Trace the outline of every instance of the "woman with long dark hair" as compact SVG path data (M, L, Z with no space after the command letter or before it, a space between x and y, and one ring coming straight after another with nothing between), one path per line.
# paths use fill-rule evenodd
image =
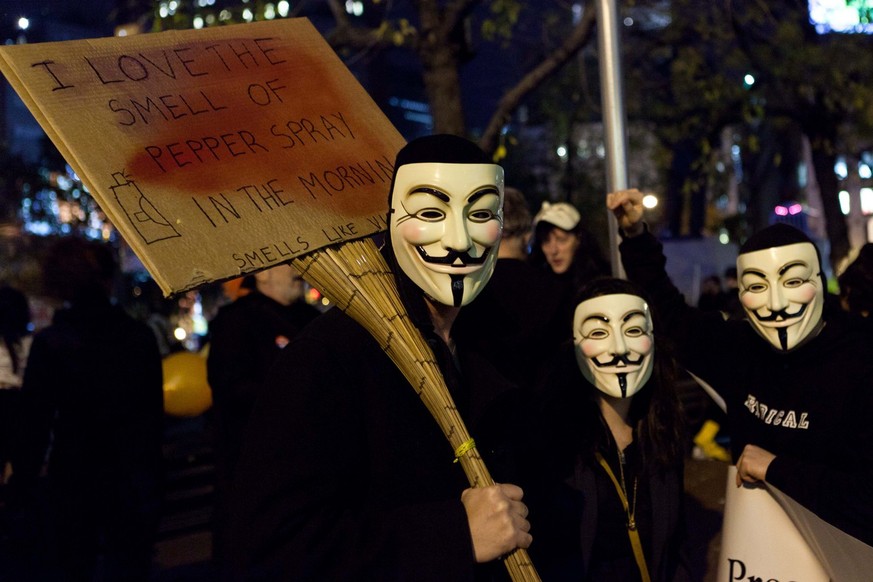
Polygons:
M574 342L549 367L542 384L544 404L541 429L546 438L537 456L545 461L530 484L531 524L538 537L530 552L544 580L623 581L669 581L681 579L685 572L679 553L682 532L683 466L684 455L680 405L674 389L676 369L666 347L656 339L652 313L642 292L635 285L621 279L599 278L584 286L576 297L573 321Z

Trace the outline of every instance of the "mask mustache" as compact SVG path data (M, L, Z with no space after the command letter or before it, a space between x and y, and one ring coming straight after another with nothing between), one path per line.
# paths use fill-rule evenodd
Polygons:
M448 250L446 255L441 257L433 257L427 254L422 247L415 247L422 261L432 264L453 266L457 260L461 259L461 265L454 266L461 266L482 265L485 261L490 253L492 247L486 248L480 257L472 257L467 251L463 251Z
M592 361L596 367L615 367L622 363L626 366L631 366L640 365L645 357L641 355L637 360L633 360L626 354L621 354L619 355L615 355L609 362L601 362L593 358Z
M771 314L766 316L759 315L757 311L753 312L757 321L764 322L783 321L802 316L809 304L802 304L801 308L796 313L790 313L785 309L771 312Z

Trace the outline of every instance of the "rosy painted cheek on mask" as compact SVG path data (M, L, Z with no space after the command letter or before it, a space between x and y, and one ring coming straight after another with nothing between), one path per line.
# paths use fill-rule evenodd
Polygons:
M638 343L636 347L639 349L635 350L640 354L648 354L651 350L653 346L653 342L647 337L643 337Z
M740 301L743 306L748 309L753 310L757 309L766 305L766 299L763 298L754 294L740 294Z
M470 236L475 242L484 246L493 246L498 240L501 232L499 224L497 221L490 221L489 223L475 226L470 228Z
M501 228L499 223L495 220L488 222L486 229L486 234L487 240L492 243L497 241L500 236L501 232Z
M411 221L408 222L398 227L398 232L404 240L413 245L418 245L427 244L436 240L432 225L425 225Z
M582 354L587 358L591 359L598 355L604 351L600 346L593 345L589 342L584 342L580 345Z
M817 290L813 285L809 284L805 284L799 288L797 293L795 297L795 301L803 303L809 303L815 298Z

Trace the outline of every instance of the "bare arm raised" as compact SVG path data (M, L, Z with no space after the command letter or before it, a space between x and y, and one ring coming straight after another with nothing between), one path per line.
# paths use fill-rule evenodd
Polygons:
M607 194L607 208L612 211L625 235L631 238L643 233L645 229L643 218L644 207L642 203L643 195L638 189L627 189Z

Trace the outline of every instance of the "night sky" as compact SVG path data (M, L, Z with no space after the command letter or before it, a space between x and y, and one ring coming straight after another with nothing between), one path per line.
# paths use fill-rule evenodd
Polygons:
M3 43L16 38L19 33L17 25L19 18L23 16L30 20L30 28L26 33L30 42L34 42L50 40L53 32L50 22L60 23L83 30L81 36L102 36L112 34L115 25L110 20L118 0L0 0L0 32L3 36Z

